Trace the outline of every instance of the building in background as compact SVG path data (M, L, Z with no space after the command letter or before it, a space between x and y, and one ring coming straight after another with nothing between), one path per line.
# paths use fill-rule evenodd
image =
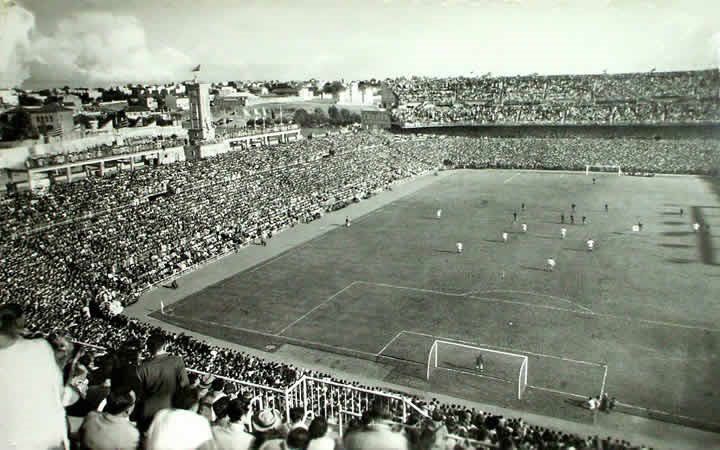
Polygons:
M51 138L62 138L73 133L74 129L73 114L73 110L62 106L58 104L50 104L35 108L25 108L29 114L32 126L37 130L40 135Z
M190 107L190 102L189 98L184 96L180 96L170 93L169 93L164 97L165 106L168 111L189 111Z
M208 83L192 82L186 84L186 89L190 104L190 126L188 132L189 140L193 141L213 140L215 136L215 132L210 105L210 95L209 90L210 86Z

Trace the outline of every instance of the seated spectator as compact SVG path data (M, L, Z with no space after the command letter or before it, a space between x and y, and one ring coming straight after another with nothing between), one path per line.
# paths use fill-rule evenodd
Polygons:
M138 397L138 425L141 430L146 430L154 415L159 410L170 407L173 395L189 383L183 360L177 356L167 353L168 341L163 333L155 333L147 341L148 350L152 356L143 362L138 370L138 375L140 387L140 393Z
M226 421L215 424L212 428L217 450L248 450L252 448L255 438L244 428L243 419L248 413L248 405L241 399L234 399L228 403L226 411ZM221 402L217 401L215 405Z
M46 340L38 339L26 339L21 336L25 330L25 318L22 308L17 304L11 303L0 305L0 374L0 383L3 387L0 397L0 403L4 412L0 429L0 447L6 449L64 449L67 442L67 434L65 412L61 402L63 382L61 372L57 365L53 350Z
M136 398L133 391L114 391L109 396L102 412L92 411L86 416L78 433L78 438L82 448L90 450L98 449L134 449L138 447L140 435L136 427L130 422L129 418L135 405Z
M199 399L197 389L186 386L179 389L172 398L172 408L162 409L156 413L148 430L146 442L146 450L185 450L189 449L204 450L215 449L213 436L209 422L203 417L192 411L197 408Z

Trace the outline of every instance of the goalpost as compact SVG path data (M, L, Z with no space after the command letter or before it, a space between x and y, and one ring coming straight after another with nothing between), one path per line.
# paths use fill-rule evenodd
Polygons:
M589 175L592 172L594 172L617 173L619 176L623 174L620 165L600 165L596 164L594 165L586 165L585 175Z
M527 386L528 356L460 343L441 340L434 340L428 355L426 379L430 380L432 370L441 370L496 380L514 384L517 398L521 400ZM482 359L484 369L479 371L476 367L479 355Z

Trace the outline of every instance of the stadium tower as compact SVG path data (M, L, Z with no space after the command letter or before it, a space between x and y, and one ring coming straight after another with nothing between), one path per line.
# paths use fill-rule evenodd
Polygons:
M188 131L189 138L191 142L210 140L215 139L215 129L212 120L212 113L210 107L209 83L205 83L195 80L186 84L186 89L188 94L190 105L190 127Z

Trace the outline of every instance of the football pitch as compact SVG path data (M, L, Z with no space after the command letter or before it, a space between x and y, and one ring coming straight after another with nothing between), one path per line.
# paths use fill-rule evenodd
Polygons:
M596 184L585 174L550 172L467 170L440 177L434 183L362 217L345 228L343 211L338 212L335 229L258 265L190 295L153 317L197 332L254 347L289 344L356 357L388 367L383 380L411 387L576 420L589 420L591 414L577 406L582 399L604 392L619 399L621 411L720 429L720 359L717 352L720 341L720 266L717 255L720 204L708 181L691 176L636 177L598 174ZM476 351L447 345L438 351L440 369L426 373L429 350L435 339L528 357L528 385L521 400L516 399L519 359L486 351L484 372L475 372ZM695 233L691 226L696 221L710 226ZM556 260L555 271L545 270L548 257ZM585 246L589 237L597 243L591 253ZM456 242L463 242L463 253L456 253ZM639 233L631 229L639 221L643 226ZM578 205L571 225L572 203ZM500 237L507 230L508 242Z

